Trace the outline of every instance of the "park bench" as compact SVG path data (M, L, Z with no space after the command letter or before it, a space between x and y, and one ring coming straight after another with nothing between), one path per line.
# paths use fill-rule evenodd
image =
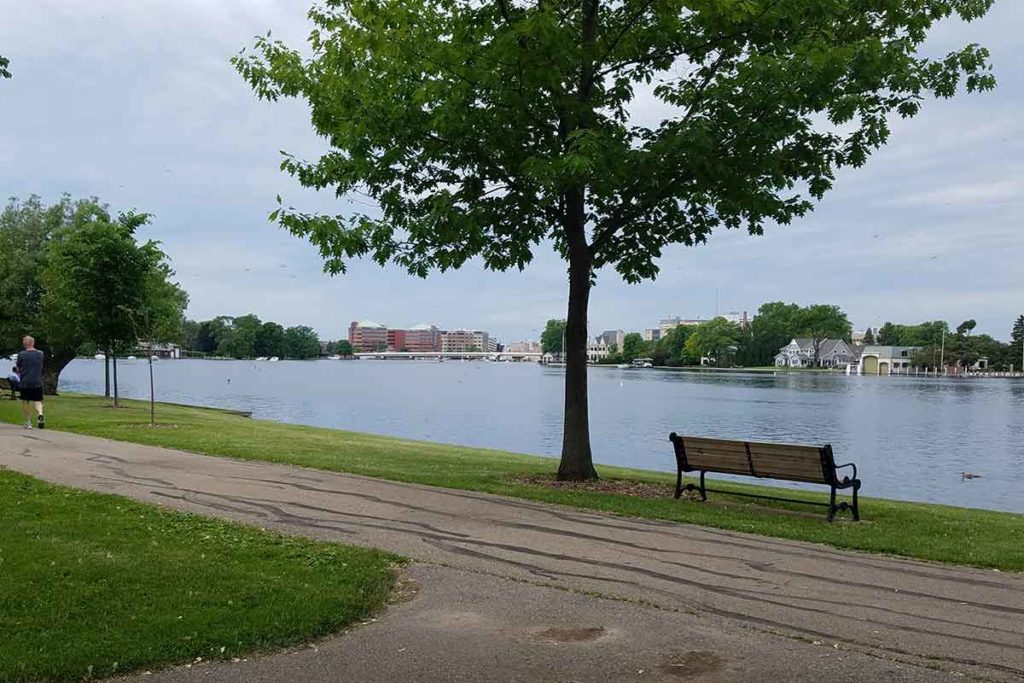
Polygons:
M708 472L819 484L830 487L830 499L828 504L788 498L729 492L731 494L824 506L828 506L828 522L833 521L836 513L845 510L851 510L854 521L859 521L858 492L861 485L855 464L836 465L831 446L800 445L716 439L684 436L673 433L669 437L674 447L677 464L676 500L686 491L698 491L703 501L708 499L704 476ZM699 486L692 483L683 484L683 472L699 472L700 480ZM837 490L852 489L852 502L836 502ZM851 476L840 476L838 469L852 468Z
M16 393L9 379L5 378L0 378L0 391L10 392L9 398L14 401L17 397Z

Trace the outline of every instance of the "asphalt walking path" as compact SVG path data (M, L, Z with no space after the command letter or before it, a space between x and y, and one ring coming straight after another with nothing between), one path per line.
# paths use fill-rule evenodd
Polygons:
M172 669L143 678L168 681L391 680L705 680L709 681L1024 680L1024 576L845 552L823 546L674 523L628 518L472 492L433 488L276 464L218 458L46 430L25 430L0 424L0 465L54 482L109 493L306 536L386 549L418 561L405 574L415 598L389 607L379 618L336 638L293 652L243 661Z

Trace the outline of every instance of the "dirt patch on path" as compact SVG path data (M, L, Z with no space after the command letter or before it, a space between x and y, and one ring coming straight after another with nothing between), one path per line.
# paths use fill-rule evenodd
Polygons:
M658 666L658 671L663 674L682 679L702 676L720 671L724 668L725 662L720 656L710 652L696 651L670 657Z
M573 491L589 491L647 498L659 498L672 497L674 493L674 486L666 484L618 479L603 479L581 482L559 481L552 476L542 475L530 475L510 478L514 483Z

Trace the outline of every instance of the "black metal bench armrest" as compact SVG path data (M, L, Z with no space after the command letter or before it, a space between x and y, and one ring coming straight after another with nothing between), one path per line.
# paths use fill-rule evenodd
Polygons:
M835 466L836 470L847 467L852 468L852 477L845 478L847 482L857 480L857 466L853 463L846 463L848 464L838 465ZM838 478L838 471L837 476Z

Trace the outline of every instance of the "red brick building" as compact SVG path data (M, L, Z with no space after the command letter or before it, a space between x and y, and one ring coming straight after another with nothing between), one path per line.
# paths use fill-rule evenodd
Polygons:
M350 324L348 339L355 352L379 351L389 349L389 330L383 325L370 321L355 321Z

